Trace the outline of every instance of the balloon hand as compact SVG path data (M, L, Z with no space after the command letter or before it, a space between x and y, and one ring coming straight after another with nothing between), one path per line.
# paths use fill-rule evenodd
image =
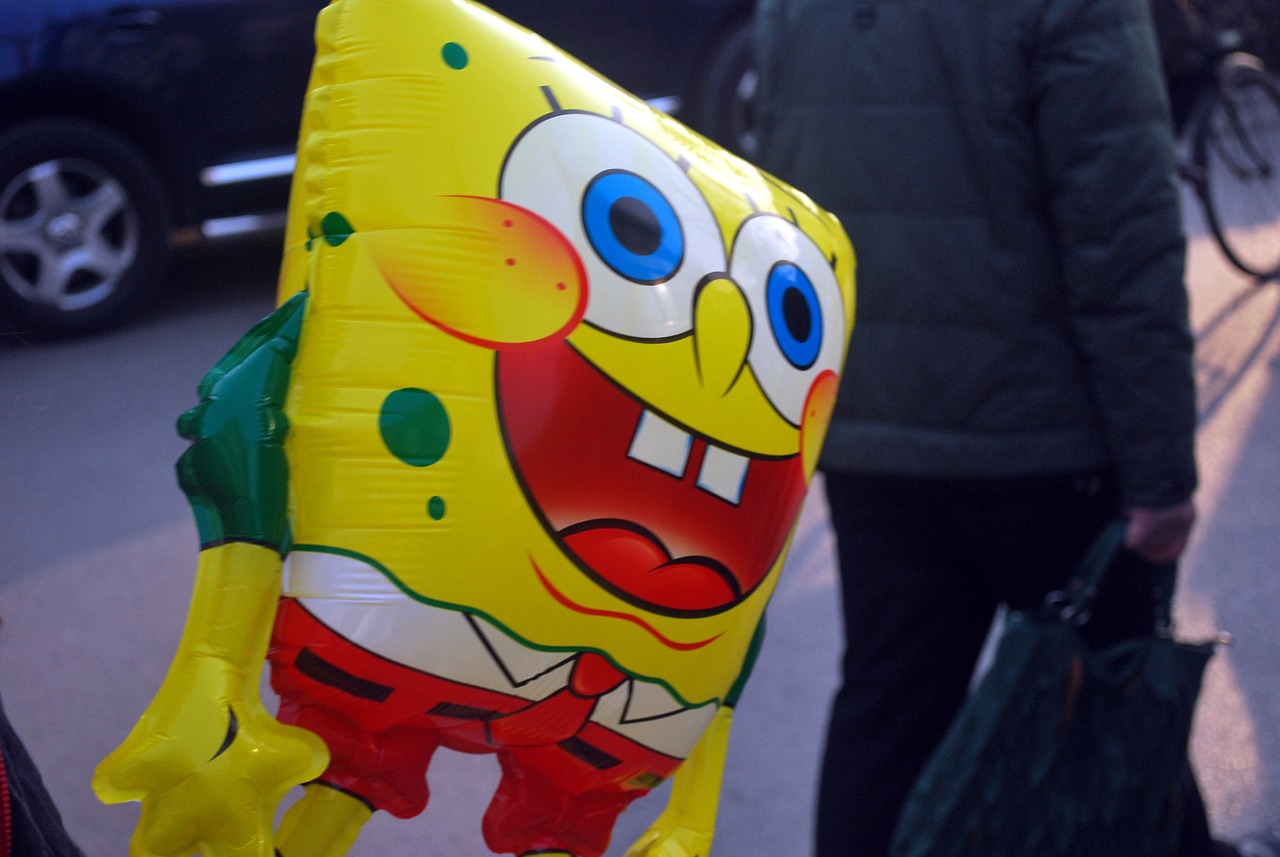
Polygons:
M272 857L272 829L276 806L292 786L317 778L327 765L328 753L320 739L307 731L278 723L260 704L255 680L252 687L229 664L216 658L199 656L176 663L158 695L126 740L101 763L93 779L94 790L105 803L141 800L141 816L129 850L132 857L181 857L197 852L209 857Z

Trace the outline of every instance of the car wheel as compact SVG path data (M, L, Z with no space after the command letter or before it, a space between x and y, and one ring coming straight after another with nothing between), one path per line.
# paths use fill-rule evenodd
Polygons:
M754 113L758 75L753 62L753 25L749 19L734 24L711 53L697 99L692 124L705 135L749 160L756 154L758 146Z
M29 332L58 336L77 334L119 325L137 313L157 291L166 254L169 224L165 193L153 167L133 144L107 127L79 120L35 120L12 128L0 136L0 305L15 323Z

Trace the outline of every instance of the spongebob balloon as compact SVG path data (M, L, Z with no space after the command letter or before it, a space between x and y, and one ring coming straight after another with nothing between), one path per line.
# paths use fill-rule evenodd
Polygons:
M94 787L106 801L141 800L132 854L313 857L346 853L373 810L410 818L427 805L426 771L437 748L496 754L503 774L482 826L494 852L594 857L605 851L616 816L633 800L674 776L669 804L630 854L693 857L709 850L732 711L754 659L764 619L829 418L853 316L853 251L836 221L806 198L627 95L532 34L465 0L337 0L322 13L300 140L278 310L248 333L202 381L200 402L178 424L192 444L177 466L203 541L190 615L169 675L130 737L100 765ZM258 698L263 661L281 701L273 717ZM299 783L307 788L274 831L275 806Z

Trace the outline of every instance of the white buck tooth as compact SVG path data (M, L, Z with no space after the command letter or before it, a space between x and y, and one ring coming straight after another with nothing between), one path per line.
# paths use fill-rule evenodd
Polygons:
M678 477L682 477L686 469L692 442L691 435L650 411L646 410L642 415L628 453L629 457Z
M727 501L736 505L740 500L750 459L719 447L709 445L704 458L697 482L699 487Z

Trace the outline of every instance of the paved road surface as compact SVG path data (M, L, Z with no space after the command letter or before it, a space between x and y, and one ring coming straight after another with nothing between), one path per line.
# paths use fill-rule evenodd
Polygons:
M193 403L196 380L245 328L269 310L274 251L270 247L189 260L174 271L175 293L147 324L78 342L36 345L15 337L0 338L0 652L0 689L11 717L41 766L71 829L90 857L125 855L137 807L102 807L87 787L93 767L126 733L158 686L181 629L195 560L196 536L171 468L183 445L172 429L174 416ZM1199 235L1193 243L1191 276L1202 401L1203 521L1186 561L1179 611L1183 633L1197 637L1229 629L1238 641L1211 664L1193 747L1215 823L1221 833L1237 834L1280 817L1280 514L1280 287L1254 288L1225 268L1211 245ZM811 496L789 566L771 609L769 640L739 713L724 790L717 855L808 854L815 765L840 642L831 536L819 495ZM477 831L485 797L496 781L491 759L442 753L432 773L433 804L425 815L409 823L376 816L353 853L383 857L484 854ZM656 794L623 816L611 855L618 855L661 806Z

